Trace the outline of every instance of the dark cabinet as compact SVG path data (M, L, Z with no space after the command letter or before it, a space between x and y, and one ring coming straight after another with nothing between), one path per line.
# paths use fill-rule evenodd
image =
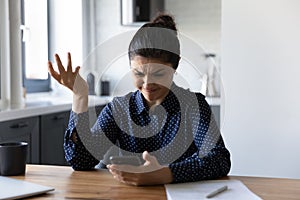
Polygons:
M39 162L40 150L40 144L39 139L40 141L39 128L39 117L29 117L31 118L26 118L13 120L2 122L0 122L0 142L18 142L22 141L28 143L27 162L28 163L38 164Z
M60 165L68 165L65 159L65 155L63 147L64 139L64 135L67 128L70 114L70 111L63 112L45 115L40 116L40 128L41 145L40 158L41 164ZM94 116L91 114L95 113L95 118L90 120L97 120L95 119L99 114L104 106L98 106L90 108L90 117Z
M1 122L0 123L0 142L19 142L23 141L29 143L28 148L27 163L38 164L61 165L68 165L65 159L64 149L63 147L64 139L64 135L67 128L70 114L70 111L57 112L59 113L48 114L37 116L19 119ZM96 120L97 117L105 105L98 106L92 107L90 108L91 116L94 116L92 120Z
M41 157L40 155L41 160L41 164L62 165L67 165L67 163L65 159L63 146L64 138L64 134L66 130L68 123L70 112L62 112L58 113L50 114L46 115L42 115L40 118L41 132Z

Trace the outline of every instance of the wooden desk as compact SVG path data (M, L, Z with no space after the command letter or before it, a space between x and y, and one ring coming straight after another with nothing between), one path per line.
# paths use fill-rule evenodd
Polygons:
M84 171L74 171L69 167L37 165L27 165L25 176L15 176L11 178L14 178L54 187L56 191L30 198L31 199L53 199L57 200L62 199L91 199L104 200L121 199L133 200L137 199L150 200L166 200L166 196L164 186L156 186L140 187L130 186L120 183L113 179L111 175L106 170ZM243 177L231 176L224 179L236 179L240 180L253 192L265 200L300 200L300 180L290 179L261 178L253 177Z

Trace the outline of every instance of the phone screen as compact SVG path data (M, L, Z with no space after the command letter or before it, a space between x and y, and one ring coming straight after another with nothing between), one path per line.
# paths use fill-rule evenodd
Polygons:
M112 164L125 165L129 165L138 166L142 164L139 158L135 156L112 156L111 155L110 160Z

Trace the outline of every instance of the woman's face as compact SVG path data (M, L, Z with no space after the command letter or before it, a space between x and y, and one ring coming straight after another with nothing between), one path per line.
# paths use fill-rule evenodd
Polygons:
M134 84L136 88L140 90L144 97L147 101L148 105L151 106L155 104L160 104L167 95L170 87L173 81L173 76L175 71L170 63L165 63L159 60L160 59L147 58L140 56L135 56L131 61L131 68Z

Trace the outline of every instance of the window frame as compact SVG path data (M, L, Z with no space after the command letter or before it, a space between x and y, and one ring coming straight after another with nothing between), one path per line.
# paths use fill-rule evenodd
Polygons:
M9 50L9 34L8 27L9 29L8 22L8 18L9 20L8 13L8 2L6 1L0 1L0 58L0 106L0 110L7 107L10 93L9 89L10 87L10 77L8 72L9 70L7 66L9 65L9 61L8 59L9 53L8 48Z
M22 58L22 77L23 87L26 88L26 92L29 93L45 92L49 92L52 91L51 86L51 79L49 73L47 79L32 79L26 78L25 50L25 45L26 45L23 41L21 46ZM47 56L49 60L49 57L49 11L49 0L47 0L47 26L48 42L47 40L48 46L48 54ZM24 0L21 0L21 24L24 24L25 17L24 12Z

